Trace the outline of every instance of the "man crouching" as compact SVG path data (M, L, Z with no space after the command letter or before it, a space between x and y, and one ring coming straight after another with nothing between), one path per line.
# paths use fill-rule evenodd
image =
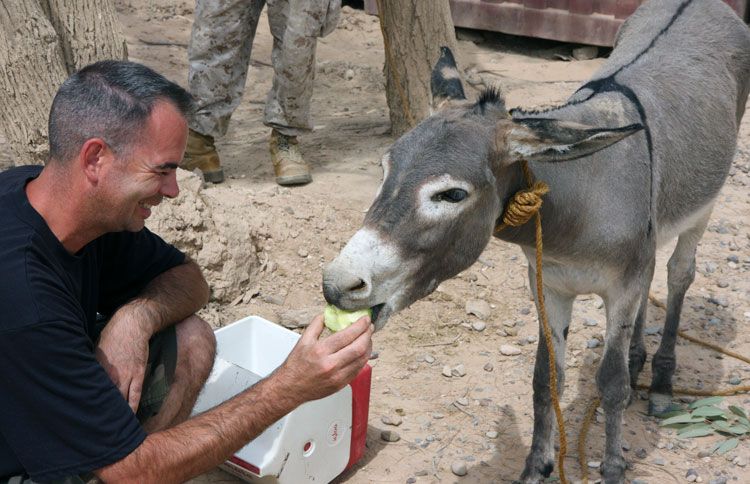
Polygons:
M0 303L0 479L20 482L79 481L95 476L107 482L183 482L219 464L277 420L305 401L321 398L339 390L358 374L370 353L372 328L366 317L350 328L319 342L323 319L314 319L287 360L274 374L223 404L194 418L188 418L215 359L215 338L209 325L195 314L208 300L209 288L196 263L144 227L145 220L164 197L178 196L176 173L185 149L192 98L185 90L143 65L121 61L104 61L87 66L65 81L55 96L49 118L50 157L46 165L17 167L0 173L0 266L3 276Z

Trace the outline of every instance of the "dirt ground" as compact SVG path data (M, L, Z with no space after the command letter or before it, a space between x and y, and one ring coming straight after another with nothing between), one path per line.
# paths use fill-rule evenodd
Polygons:
M269 130L262 125L262 109L272 76L270 65L271 38L264 16L257 33L245 95L226 137L218 142L228 180L219 186L204 186L195 175L181 171L183 194L174 202L161 204L149 225L194 256L206 268L215 298L201 314L218 328L252 313L291 326L322 310L321 271L359 226L381 180L380 158L392 141L382 79L383 47L377 19L359 10L345 8L338 30L319 42L314 106L315 132L301 138L302 148L313 169L314 183L294 189L275 186L267 146ZM526 263L518 247L492 240L477 264L443 285L435 293L392 318L385 329L374 336L373 378L366 456L337 483L469 482L476 483L509 482L519 476L532 438L532 374L538 329L526 279ZM750 116L745 117L735 164L698 251L698 274L686 298L682 328L691 334L750 356L750 283L750 198ZM510 106L548 106L562 101L603 63L603 59L563 61L574 46L473 31L461 31L458 59L466 80L474 87L500 85ZM640 397L627 411L624 419L628 478L650 483L684 482L688 468L697 470L699 482L750 481L745 465L750 461L750 446L746 440L725 456L703 456L718 437L681 440L646 415L646 402ZM192 3L180 0L116 0L131 59L144 63L186 86L186 51L192 20ZM570 480L580 479L575 447L585 407L595 396L593 377L602 347L589 348L591 339L601 339L606 324L600 298L588 295L576 302L568 347L566 391L562 400L569 446L566 470ZM750 382L748 366L683 340L678 345L677 387L719 389ZM597 478L596 462L603 458L603 424L595 422L590 432L586 451L592 477ZM650 355L657 348L665 312L651 305L645 339ZM661 249L652 291L662 301L666 296L666 265L672 246ZM466 304L475 299L489 304L483 331L475 315L466 313ZM193 482L240 482L217 469ZM444 377L443 366L465 367L465 376ZM383 429L398 432L401 440L387 443L380 438ZM460 478L451 472L452 463L465 463L469 474ZM750 408L748 395L739 395L724 402ZM518 356L502 356L501 344L520 348ZM398 427L382 423L385 416L403 421ZM649 382L650 357L640 380Z

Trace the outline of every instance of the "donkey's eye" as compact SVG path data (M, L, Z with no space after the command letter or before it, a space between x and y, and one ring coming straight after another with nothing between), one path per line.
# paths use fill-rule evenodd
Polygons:
M467 191L462 189L454 188L435 194L432 198L433 201L442 201L452 203L457 203L465 199L468 195Z

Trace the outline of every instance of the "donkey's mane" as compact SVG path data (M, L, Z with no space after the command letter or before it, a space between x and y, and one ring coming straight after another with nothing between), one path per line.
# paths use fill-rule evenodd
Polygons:
M524 109L517 107L511 109L509 113L514 117L529 115L542 114L550 113L550 112L558 110L564 107L568 106L568 104L564 104L562 105L544 108Z
M488 108L497 109L499 108L505 111L505 101L500 89L494 86L490 86L483 90L472 108L472 112L479 114L485 114Z

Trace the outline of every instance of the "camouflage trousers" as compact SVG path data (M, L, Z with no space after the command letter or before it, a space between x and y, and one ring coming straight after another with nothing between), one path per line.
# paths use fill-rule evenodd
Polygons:
M177 340L175 326L170 326L152 337L149 344L149 355L142 389L142 395L136 415L140 422L144 422L158 413L165 399L174 380L177 357ZM84 475L67 477L54 481L50 484L85 484L99 481L93 474L89 473ZM0 484L38 484L28 476L20 475L7 478L0 477Z
M203 134L220 137L226 133L230 117L241 101L245 86L254 38L262 9L267 2L270 31L273 37L272 60L274 74L272 87L267 96L264 113L264 124L288 136L295 136L313 129L310 108L315 70L315 55L317 39L334 30L340 16L341 0L197 0L188 54L189 67L188 78L189 89L197 101L197 109L190 124L191 128Z

